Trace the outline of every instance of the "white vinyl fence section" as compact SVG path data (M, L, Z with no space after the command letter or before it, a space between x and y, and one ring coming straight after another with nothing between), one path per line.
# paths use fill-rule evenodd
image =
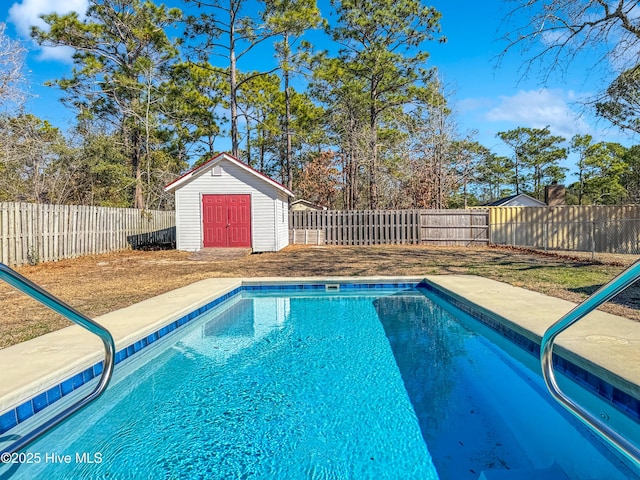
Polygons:
M175 241L175 211L152 211L133 209L85 206L18 203L0 203L0 261L6 265L15 266L77 257L82 255L104 253L154 243L171 243Z

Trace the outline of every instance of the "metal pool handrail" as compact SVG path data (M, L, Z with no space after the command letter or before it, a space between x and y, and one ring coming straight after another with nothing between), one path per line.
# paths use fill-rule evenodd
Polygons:
M558 386L553 368L553 349L556 336L589 313L624 290L640 278L640 259L615 278L602 287L548 328L541 341L541 364L543 377L548 389L554 398L585 424L601 436L623 454L635 462L640 464L640 449L602 421L601 419L582 407L566 395Z
M113 373L115 354L115 344L112 336L107 330L97 323L63 302L5 265L0 262L0 279L33 298L42 304L96 335L102 340L105 350L105 355L102 373L98 383L93 391L44 423L38 426L4 449L0 453L14 453L24 448L101 395L107 387Z

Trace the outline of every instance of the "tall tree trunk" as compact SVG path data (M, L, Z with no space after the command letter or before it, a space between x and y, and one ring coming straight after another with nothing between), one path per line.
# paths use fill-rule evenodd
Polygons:
M356 123L353 117L349 117L348 147L349 151L345 152L347 165L347 183L346 187L348 192L347 209L353 209L357 208L358 196L358 156L357 151L358 145L357 130Z
M214 153L214 148L215 136L208 133L207 138L208 154L210 158L213 157Z
M247 117L247 137L246 144L247 160L247 164L252 167L251 148L251 127L249 119Z
M370 98L371 103L370 108L370 145L371 155L369 167L369 208L373 210L377 209L378 205L377 180L378 137L377 132L377 116L375 100L376 100L377 93L374 85L372 83L372 88Z
M355 209L356 201L356 195L355 191L357 187L357 183L355 179L356 174L354 166L355 166L355 159L353 151L345 152L346 172L346 201L345 205L347 210Z
M356 151L353 151L351 155L350 169L351 171L351 209L356 209L358 206L359 196L358 183L359 185L358 159L358 155Z
M374 210L377 209L378 204L377 181L377 174L376 176L377 166L378 147L377 142L377 134L372 132L371 152L371 156L369 172L369 203L370 209Z
M237 88L236 67L235 44L235 14L232 1L229 35L230 70L230 99L231 121L231 129L232 155L238 159L239 153L238 128L237 121Z
M132 136L132 160L133 174L135 178L134 208L143 209L145 208L145 204L143 192L141 149L140 136L138 132L134 132Z
M265 166L265 150L264 141L262 141L260 145L260 151L259 155L260 161L260 167L259 171L264 174L266 169Z
M342 184L343 184L342 193L342 199L343 209L348 209L348 204L347 197L348 199L347 177L348 179L347 166L346 156L343 149L340 154L338 154L340 158L341 162Z
M141 209L144 208L144 199L142 185L141 154L139 133L130 129L124 122L121 125L121 131L123 146L123 152L130 160L132 175L134 182L133 207Z
M515 153L515 180L516 194L517 196L520 192L519 169L519 163L518 152L516 148Z
M463 188L463 208L466 209L468 208L467 189L467 181L465 178Z
M239 154L238 128L237 121L237 85L236 74L235 57L232 50L231 55L230 88L231 92L230 97L231 121L231 129L232 155L237 158Z
M581 206L582 204L584 185L583 173L582 162L581 162L579 166L579 180L578 185L579 183L578 198L578 205Z
M289 58L289 52L288 35L285 35L284 39L285 45L284 44L285 54L285 66L283 74L285 97L285 119L286 141L286 162L285 169L287 184L286 182L287 187L291 190L293 186L292 181L292 136L290 127L291 123L291 104L289 86L289 70L288 66Z

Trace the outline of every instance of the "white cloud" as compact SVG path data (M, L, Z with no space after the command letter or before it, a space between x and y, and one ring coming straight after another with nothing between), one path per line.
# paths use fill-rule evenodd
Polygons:
M40 28L46 28L46 24L39 16L51 13L66 14L73 11L78 12L82 19L88 7L88 0L24 0L20 3L14 3L9 10L8 20L15 25L16 30L21 37L26 38L30 38L31 27L36 26ZM73 49L65 47L50 47L42 49L39 58L44 59L70 62Z
M494 103L488 98L466 98L456 102L455 104L457 112L463 113L476 111L482 109L488 108Z
M499 105L491 110L486 115L486 120L493 122L503 121L513 123L515 127L543 128L549 125L552 133L569 138L577 133L583 134L588 133L592 130L585 121L581 119L577 113L571 109L567 103L567 99L572 100L576 98L575 91L565 94L557 90L540 89L538 90L520 91L512 96L501 96Z
M62 46L57 47L40 47L40 54L38 55L38 59L43 60L59 61L67 63L71 63L73 55L75 51L72 47Z
M543 45L548 46L555 45L566 42L569 38L569 32L565 30L555 30L551 31L549 30L545 30L538 36Z

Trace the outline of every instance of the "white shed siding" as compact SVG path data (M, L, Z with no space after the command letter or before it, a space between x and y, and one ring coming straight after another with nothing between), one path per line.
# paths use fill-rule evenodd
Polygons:
M224 159L218 163L222 168L222 175L216 176L212 175L211 169L207 169L189 182L180 187L176 191L177 235L177 249L194 251L202 248L202 220L201 216L202 202L202 195L209 194L251 194L252 242L253 252L270 251L278 250L274 229L275 218L273 205L278 196L277 189L257 176Z
M196 251L202 247L202 243L200 238L201 222L201 206L199 203L199 197L190 195L180 189L175 192L176 216L176 246L177 250Z
M277 246L279 250L285 247L289 244L289 226L288 203L288 197L282 192L278 192L278 197L275 203L276 205L276 226Z

